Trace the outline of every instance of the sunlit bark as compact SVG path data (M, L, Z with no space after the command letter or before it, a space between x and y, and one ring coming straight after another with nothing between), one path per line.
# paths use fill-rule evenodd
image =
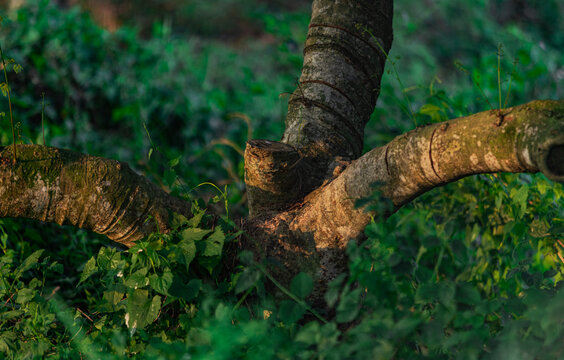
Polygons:
M133 172L128 165L117 161L81 154L66 150L36 145L18 145L18 158L16 164L12 163L12 146L0 148L0 217L23 217L48 222L72 225L106 235L112 240L130 246L136 241L156 231L167 231L169 227L169 212L176 212L190 217L190 204L172 196L157 187L144 177Z

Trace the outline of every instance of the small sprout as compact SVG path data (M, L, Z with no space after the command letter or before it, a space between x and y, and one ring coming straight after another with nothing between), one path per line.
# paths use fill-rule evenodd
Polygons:
M2 82L1 84L0 82L0 89L2 92L3 96L5 96L5 98L8 94L9 88L8 89L8 84L6 82Z

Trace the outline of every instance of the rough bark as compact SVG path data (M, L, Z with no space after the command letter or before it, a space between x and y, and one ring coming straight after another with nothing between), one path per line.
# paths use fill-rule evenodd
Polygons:
M292 146L299 155L301 168L307 169L308 175L301 178L298 186L294 188L290 202L298 200L323 182L330 163L337 157L347 160L355 159L362 154L364 128L372 113L380 88L380 81L386 58L385 52L389 51L392 40L392 1L354 0L315 0L312 7L312 16L304 49L304 61L303 68L297 87L290 98L286 122L286 129L281 142ZM251 209L255 202L251 193L249 202ZM264 203L263 198L255 203Z
M112 240L130 246L136 241L156 231L169 231L169 213L174 212L190 217L190 204L179 199L172 197L145 178L132 171L128 165L118 161L85 155L66 150L36 145L17 145L18 158L16 164L12 163L12 147L0 147L0 217L20 217L61 224L69 224L105 235Z
M277 214L267 212L255 217L249 225L254 234L261 234L262 240L255 243L262 244L259 252L282 261L286 268L280 271L280 276L287 276L288 280L299 271L310 270L318 282L317 295L322 295L324 285L345 269L345 250L349 241L359 238L374 214L355 206L358 200L365 198L378 189L384 197L392 201L396 209L409 202L426 191L469 175L499 172L541 172L554 181L564 182L564 100L558 101L537 101L504 110L501 117L497 111L489 111L415 129L398 137L385 146L376 148L351 163L344 169L338 167L335 176L310 194L299 205ZM265 180L283 179L274 175ZM277 188L274 184L268 183L269 188ZM284 188L284 184L277 184L278 188Z

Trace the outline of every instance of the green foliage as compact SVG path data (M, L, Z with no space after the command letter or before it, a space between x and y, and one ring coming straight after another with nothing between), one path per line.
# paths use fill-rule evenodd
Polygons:
M96 358L118 358L124 355L139 358L178 358L184 353L196 358L403 358L498 358L502 355L517 359L535 358L556 359L563 350L561 316L564 297L561 287L564 267L559 257L564 249L559 243L564 225L564 189L539 176L489 175L459 181L425 196L385 221L377 220L366 229L367 239L363 244L349 244L349 276L342 275L330 284L325 298L335 315L319 314L306 303L313 284L309 276L300 272L286 290L247 252L239 254L241 264L235 273L224 274L221 259L224 246L235 243L238 232L226 221L211 218L196 206L194 219L177 218L175 231L169 235L154 234L127 251L102 246L94 257L83 255L78 271L69 279L72 296L54 281L68 273L69 260L62 257L63 265L46 250L32 250L33 242L3 248L0 294L1 303L0 346L8 356L46 356L50 354L84 355ZM277 288L289 296L285 299L272 297L270 289ZM2 232L4 241L17 236L7 229Z

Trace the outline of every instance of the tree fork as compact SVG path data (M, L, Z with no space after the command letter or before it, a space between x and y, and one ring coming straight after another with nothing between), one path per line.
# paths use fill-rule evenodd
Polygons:
M297 272L308 270L317 282L315 298L319 300L328 281L347 269L345 251L349 241L358 239L374 214L355 206L358 200L368 197L377 190L393 202L396 210L427 191L469 175L500 172L541 172L554 181L564 182L564 100L556 101L547 100L532 102L505 110L504 121L500 124L497 112L488 111L418 128L397 137L385 146L376 148L354 161L340 174L309 194L297 206L277 214L270 212L251 220L250 226L255 237L261 233L260 252L266 257L276 258L285 265L288 273L278 270L281 276L286 276L281 282L288 282Z

